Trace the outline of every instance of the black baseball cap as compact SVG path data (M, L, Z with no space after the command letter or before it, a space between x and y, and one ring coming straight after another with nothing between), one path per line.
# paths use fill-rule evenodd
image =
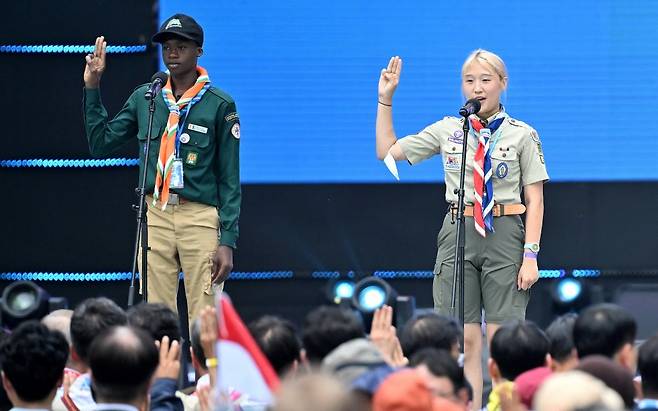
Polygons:
M152 38L152 42L157 43L162 43L173 36L181 37L195 42L202 47L204 38L203 30L199 24L191 17L184 14L175 14L167 19L162 25L157 33Z

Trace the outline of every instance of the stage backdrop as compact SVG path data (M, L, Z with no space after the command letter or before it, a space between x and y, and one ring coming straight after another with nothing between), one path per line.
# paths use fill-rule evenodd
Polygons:
M658 1L619 2L614 0L556 1L493 0L481 5L472 2L418 1L403 5L397 0L366 1L362 0L309 1L305 0L216 2L197 0L160 0L160 21L179 11L195 16L205 29L205 53L199 62L209 70L213 82L235 97L242 120L242 173L244 182L280 183L355 182L392 182L392 177L374 155L374 127L379 72L394 54L404 58L403 74L393 105L396 130L399 136L415 133L446 115L455 115L463 101L460 90L460 68L468 53L480 47L496 52L506 61L509 72L509 91L503 100L510 115L534 125L543 141L549 173L554 181L658 180L658 137L652 123L656 116L655 99L658 94L658 81L653 73L658 65L658 30ZM434 159L425 164L400 170L403 182L441 181L443 174L441 163Z

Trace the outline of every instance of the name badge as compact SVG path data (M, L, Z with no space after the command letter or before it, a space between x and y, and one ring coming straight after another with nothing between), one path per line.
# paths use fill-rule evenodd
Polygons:
M181 159L176 158L173 162L171 176L170 185L169 187L173 189L180 189L184 188L184 181L183 164Z
M201 133L206 134L208 130L208 128L190 123L188 125L188 129L194 131L196 131Z

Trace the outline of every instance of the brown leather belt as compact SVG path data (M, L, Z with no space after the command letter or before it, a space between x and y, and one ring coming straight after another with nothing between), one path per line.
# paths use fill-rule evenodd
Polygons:
M525 213L526 207L522 204L495 204L492 210L494 217L497 217L511 215L520 215ZM464 215L467 217L473 217L473 205L465 205ZM452 204L450 208L451 213L454 218L457 214L457 204Z

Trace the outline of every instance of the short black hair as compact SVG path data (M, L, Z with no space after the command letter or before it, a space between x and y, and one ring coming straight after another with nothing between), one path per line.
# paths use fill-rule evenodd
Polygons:
M526 371L545 365L547 355L549 351L549 341L547 336L537 325L530 321L522 321L518 320L505 323L496 331L492 339L490 349L491 357L496 363L503 378L512 381L519 375Z
M308 313L305 319L302 336L302 340L308 359L313 362L319 362L334 349L343 343L356 338L363 338L365 335L362 322L353 311L335 306L320 306Z
M127 314L129 325L142 329L151 335L154 340L161 341L164 336L168 336L170 341L180 341L182 337L179 317L173 310L163 303L141 303L129 309Z
M448 317L432 312L418 315L409 320L403 329L400 338L400 343L405 356L409 358L418 351L424 348L433 348L446 350L450 352L455 344L458 344L462 333L461 326L452 318Z
M638 358L638 370L641 376L642 388L645 398L658 398L658 333L648 339L640 346Z
M27 402L44 401L52 391L56 388L62 377L64 368L68 359L69 347L65 338L59 331L52 331L35 319L20 324L4 342L0 351L3 372L11 383L20 399Z
M125 325L127 321L126 313L115 303L110 299L103 297L86 299L76 307L71 319L71 338L73 347L80 358L86 364L89 352L89 347L95 337L105 330L113 326L120 325Z
M279 376L283 376L288 370L295 360L299 360L301 347L295 326L290 322L282 318L270 315L266 315L250 323L247 327L261 350L268 359L275 371Z
M616 304L604 303L591 306L582 311L575 323L573 332L575 345L580 358L595 354L599 354L611 358L626 344L634 344L637 328L635 320L627 310Z
M557 361L560 362L567 360L570 356L575 347L573 336L574 325L578 316L576 313L568 313L557 318L548 326L545 332L550 342L550 347L549 351L552 358Z
M452 382L455 396L461 388L465 388L465 380L463 370L452 356L448 350L432 348L423 348L414 353L409 360L409 366L416 367L422 364L425 365L432 375L439 377L446 377Z
M150 381L159 363L159 354L151 336L141 329L129 326L117 326L105 330L94 339L89 349L89 363L92 379L92 387L97 398L97 402L114 403L130 403L144 395L148 395Z

